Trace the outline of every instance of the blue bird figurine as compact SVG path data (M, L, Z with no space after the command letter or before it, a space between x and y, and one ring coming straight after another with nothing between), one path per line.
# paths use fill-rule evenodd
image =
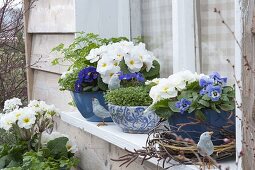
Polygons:
M104 119L110 117L110 115L109 111L104 108L99 102L98 99L94 98L92 100L92 105L93 113L97 116L103 119L103 121L97 124L99 125L96 126L104 126L108 125L104 122Z
M202 156L203 156L203 166L204 164L204 158L208 158L209 162L209 168L210 166L210 162L212 161L214 165L215 163L215 161L209 156L213 154L214 150L214 146L212 140L211 142L211 137L213 133L214 132L205 132L201 134L200 139L197 145L197 149L199 154Z
M116 73L115 74L114 73L109 81L108 86L109 90L114 90L120 88L120 84L121 80L119 79L119 75L120 74Z

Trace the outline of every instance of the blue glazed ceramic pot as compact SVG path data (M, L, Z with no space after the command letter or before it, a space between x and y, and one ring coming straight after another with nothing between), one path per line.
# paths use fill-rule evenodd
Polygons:
M195 112L189 113L186 112L182 114L180 113L176 113L172 116L169 118L169 122L170 128L174 129L178 136L179 135L183 137L181 138L190 138L194 140L197 143L199 140L200 135L204 132L209 131L213 131L214 133L212 136L212 140L215 145L219 145L224 143L223 140L226 136L223 136L219 131L219 129L223 130L227 134L235 134L235 114L230 112L221 111L221 113L217 113L216 111L207 109L208 110L203 110L203 112L207 120L196 123L196 121ZM181 127L181 124L185 124L187 125Z
M110 113L114 123L120 127L123 131L123 132L130 133L138 133L140 134L147 133L151 130L156 126L160 119L153 111L149 111L145 113L144 114L144 110L148 107L146 106L120 106L108 104Z
M96 116L93 112L92 104L92 100L93 98L97 98L102 106L108 110L108 108L105 102L104 95L102 91L97 91L99 92L80 92L82 93L71 92L71 94L76 105L79 111L86 120L93 122L101 122L103 119ZM109 118L104 119L105 122L112 122L112 120L109 116Z

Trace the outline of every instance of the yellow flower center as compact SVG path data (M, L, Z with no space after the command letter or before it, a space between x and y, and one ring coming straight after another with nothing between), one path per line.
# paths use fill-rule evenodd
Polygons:
M122 57L122 55L121 54L117 54L117 56L120 60Z
M14 116L16 116L17 119L21 114L22 113L18 113Z
M139 57L142 61L143 57L142 54L141 56L140 54Z
M163 90L163 92L167 92L169 88L168 87L164 87Z
M115 73L110 73L110 77L112 77L114 74Z
M73 147L71 145L66 145L67 150L69 150Z
M102 67L106 67L107 65L108 64L104 63L103 62Z
M135 61L134 60L130 60L129 64L130 63L132 65L134 65Z
M28 118L24 118L23 121L25 123L29 123L30 121L30 119Z

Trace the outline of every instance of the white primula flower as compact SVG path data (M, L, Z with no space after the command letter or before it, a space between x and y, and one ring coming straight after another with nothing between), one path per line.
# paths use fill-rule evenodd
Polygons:
M183 78L183 77L178 74L174 74L170 76L169 75L168 80L171 85L171 86L176 88L180 91L186 88L186 82Z
M67 136L62 134L58 132L54 132L50 133L50 134L45 131L42 133L41 142L42 143L40 144L45 145L50 141L60 137L67 137Z
M110 55L108 59L108 57L105 57L99 60L97 65L97 69L96 69L100 74L104 74L108 71L112 69L114 67L115 67L114 63L112 59L111 57L110 59Z
M46 115L45 116L49 118L53 116L58 115L58 112L55 106L56 105L47 105L45 109L46 111Z
M59 78L64 79L68 76L67 75L74 73L73 72L73 70L71 69L67 71L62 73L61 77Z
M3 111L6 112L10 112L14 110L20 108L18 107L22 106L22 104L21 99L17 98L11 98L13 99L6 100L4 103L4 107Z
M116 73L120 71L120 67L119 66L115 66L117 67L114 67L110 70L105 72L105 74L101 74L102 81L107 84L108 84L112 76Z
M25 112L21 114L18 119L18 126L21 128L30 129L35 122L36 120L36 114L32 109L28 108L24 108L23 111Z
M161 97L157 86L153 86L150 91L149 95L153 100L153 104L161 100L162 98Z
M91 61L89 62L92 63L96 62L100 59L103 54L107 52L107 48L109 47L106 46L101 46L101 47L93 49L92 48L88 56L86 56L86 59Z
M138 57L136 53L132 53L134 54L126 55L124 57L125 63L128 67L129 71L133 73L135 72L139 72L141 69L143 65L143 61Z
M183 80L184 80L189 83L191 83L197 80L196 75L190 71L188 70L184 70L186 71L182 71L178 73L175 74L177 74L183 78Z
M125 53L130 53L131 49L134 47L134 43L131 41L122 41L116 44L120 45L119 46L124 52Z
M145 83L145 85L149 85L152 84L152 83L157 85L157 83L158 85L161 79L160 78L156 78L152 80L147 80Z
M17 109L7 114L12 114L14 119L15 119L14 122L16 122L20 116L24 113L23 109Z
M1 128L7 131L10 129L15 122L16 121L14 115L12 114L3 114L5 115L1 116L0 123L0 128Z
M160 94L160 97L164 99L166 99L173 98L177 96L177 91L176 89L169 80L170 79L162 79L157 86L153 86L156 87Z
M68 151L68 152L75 153L78 151L78 147L77 146L74 142L69 139L66 145L66 147Z

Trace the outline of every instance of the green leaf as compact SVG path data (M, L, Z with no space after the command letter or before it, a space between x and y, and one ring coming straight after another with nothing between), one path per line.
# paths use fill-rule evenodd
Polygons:
M189 90L184 90L186 91L182 91L181 94L176 98L179 100L181 100L183 98L188 99L194 97L192 95L193 91Z
M230 103L226 103L219 105L220 108L225 111L231 111L235 109L235 105Z
M0 158L0 169L4 168L9 164L10 160L9 156L7 155L6 155Z
M210 105L208 101L203 100L199 100L198 103L206 107L209 107Z
M155 113L160 117L164 119L168 119L170 117L175 113L173 112L168 108L161 108L156 110L155 109Z
M188 114L189 113L193 112L196 108L191 106L190 106L188 110Z
M127 65L125 63L124 58L122 61L121 60L119 64L121 71L125 74L131 73L130 72Z
M148 80L149 80L159 77L160 71L160 65L158 61L156 60L153 61L153 66L149 71L148 73L146 70L146 68L142 73L147 81Z
M165 99L167 100L161 100L156 103L153 105L153 109L158 110L156 109L164 108L168 108L169 106L168 107L169 100Z
M220 99L223 101L228 102L229 100L229 99L226 94L222 94Z
M209 95L203 95L202 99L206 101L210 101L210 97L207 96Z
M61 137L50 141L47 143L47 147L50 151L54 158L58 159L59 158L63 156L67 157L68 156L68 152L66 146L66 144L68 140L69 139L65 137Z
M202 111L200 110L196 110L195 113L196 118L202 121L205 121L206 119L206 118Z
M108 85L103 82L101 76L99 76L98 80L97 78L98 82L98 88L102 90L102 91L106 91L108 89Z
M225 86L224 88L223 86L223 91L222 92L224 93L228 93L234 91L234 89L230 86Z
M192 92L193 101L197 100L199 96L197 92Z
M200 89L199 83L200 82L196 81L194 82L193 82L189 84L186 85L186 88L190 90L195 90L196 91Z
M176 105L176 101L170 101L168 104L168 105L171 110L171 111L179 113L180 111L177 107L176 109L175 103Z
M222 112L218 109L216 107L215 103L211 103L211 108L218 113Z

